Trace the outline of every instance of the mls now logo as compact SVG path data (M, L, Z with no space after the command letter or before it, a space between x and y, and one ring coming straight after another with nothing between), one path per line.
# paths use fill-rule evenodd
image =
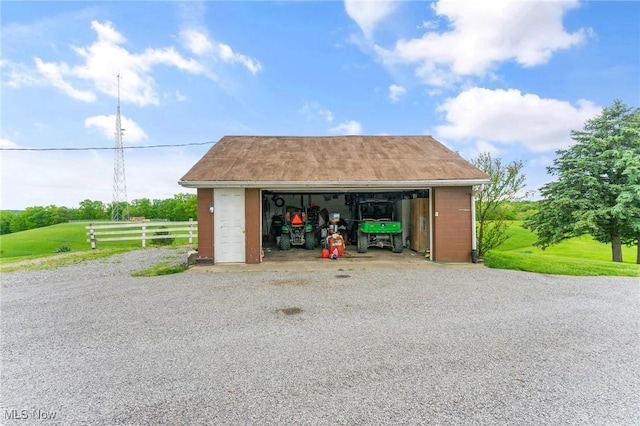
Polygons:
M14 409L10 410L5 410L4 417L5 419L10 420L25 420L29 418L29 411L27 410L19 410Z
M22 410L13 409L9 410L4 410L4 418L7 420L25 420L29 419L40 420L51 420L55 419L57 413L53 411L46 411L38 409L30 410Z

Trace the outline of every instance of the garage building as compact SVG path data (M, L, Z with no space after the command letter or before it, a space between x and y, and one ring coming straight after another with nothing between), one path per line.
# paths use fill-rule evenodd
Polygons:
M299 209L316 213L317 224L326 224L326 213L338 213L345 227L346 239L353 235L358 219L354 212L354 203L365 198L394 200L397 206L397 220L402 222L403 236L407 248L425 253L436 262L470 262L475 245L475 224L473 186L490 183L487 175L430 136L334 136L322 137L288 136L224 136L178 182L184 187L197 189L198 215L198 262L260 264L263 245L274 243L280 223L276 220L292 210ZM326 229L318 229L319 237L326 236Z

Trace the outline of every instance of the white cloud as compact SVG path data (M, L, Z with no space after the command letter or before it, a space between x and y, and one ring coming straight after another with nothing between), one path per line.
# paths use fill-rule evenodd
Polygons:
M434 21L429 21L425 20L416 28L423 29L432 29L438 27L438 22Z
M485 76L499 63L513 61L524 67L530 67L546 63L555 51L569 48L583 42L592 30L583 29L570 33L564 29L562 20L565 14L579 5L578 0L558 1L537 1L497 0L489 2L450 0L440 0L431 6L436 15L447 20L449 24L448 30L442 32L428 31L420 38L399 40L389 49L377 45L373 48L387 65L408 64L414 66L416 75L426 84L434 86L446 86L456 82L465 76Z
M261 63L254 59L242 54L233 51L230 46L219 42L218 47L220 52L220 56L222 60L226 62L239 63L246 67L252 74L256 74L258 72L262 69Z
M330 132L345 135L358 135L362 134L362 125L357 121L353 120L349 120L338 125L330 129Z
M519 144L533 152L543 152L565 148L571 144L570 131L582 128L587 120L600 113L601 109L591 102L584 100L578 101L575 106L568 102L540 97L532 94L524 94L515 89L503 90L493 90L476 87L463 91L459 95L444 102L438 109L445 113L446 124L436 126L435 132L438 137L443 139L468 141L473 140L481 140L485 143Z
M96 128L106 139L115 140L115 114L110 115L99 115L90 117L85 120L85 128ZM139 142L148 138L147 134L144 131L136 122L124 116L121 116L121 126L123 129L123 144Z
M114 75L120 74L120 94L122 102L127 102L142 106L159 104L157 85L153 75L154 68L161 66L171 67L190 74L203 75L217 81L212 65L206 58L211 58L216 62L241 64L254 75L262 69L260 62L255 59L234 51L229 45L210 40L204 31L182 30L180 39L186 48L199 59L186 58L173 47L148 48L138 53L130 52L125 46L128 40L109 22L91 21L91 27L98 39L86 47L69 46L83 62L77 65L73 65L66 62L48 62L39 57L34 58L35 69L22 64L2 60L3 82L11 87L36 86L40 87L53 86L72 98L87 102L95 101L99 92L116 98L118 91L118 82Z
M400 98L406 94L406 89L399 85L393 84L389 86L389 97L392 102L397 102Z
M170 66L189 73L200 74L204 72L203 67L196 60L183 58L172 46L158 49L149 48L141 53L132 53L122 46L126 41L125 37L117 31L111 22L92 21L91 28L96 32L97 40L87 47L70 46L73 51L84 60L83 64L72 66L64 62L46 62L40 58L34 58L36 68L43 79L66 94L76 99L88 102L96 100L96 91L113 97L117 96L117 81L114 75L120 73L121 100L142 106L159 103L152 72L153 68L159 65ZM17 82L22 81L16 77L12 81Z
M311 121L313 119L317 117L321 117L328 122L333 122L334 116L331 110L326 108L323 108L317 101L305 103L298 113L306 117L307 121Z
M0 138L0 148L18 148L18 145L10 140L5 138Z
M91 91L81 90L76 89L70 84L64 80L64 75L70 74L70 70L67 64L44 63L40 58L34 58L37 70L39 71L45 80L49 82L49 84L61 90L62 92L75 99L87 102L91 102L95 101L96 97L95 93Z
M176 90L174 94L177 101L180 102L184 102L188 100L188 97L184 95L178 90Z
M396 9L397 3L393 1L385 0L345 0L345 9L348 15L358 24L366 38L371 38L375 29L376 25L386 18Z
M188 29L181 32L181 38L184 45L193 53L197 55L204 55L212 52L214 48L212 43L206 35L198 31L192 29Z
M210 39L205 30L192 28L181 30L180 39L184 46L194 54L203 57L207 57L227 63L237 63L242 65L254 75L262 69L262 65L258 60L234 51L230 46L224 43L214 41Z
M2 76L3 82L6 86L14 88L27 87L36 87L49 85L48 83L41 75L38 71L26 66L26 65L14 62L4 59L0 59L0 67L2 70Z
M495 156L501 152L495 145L483 140L477 140L474 146L471 150L472 157L475 157L482 153L488 153Z

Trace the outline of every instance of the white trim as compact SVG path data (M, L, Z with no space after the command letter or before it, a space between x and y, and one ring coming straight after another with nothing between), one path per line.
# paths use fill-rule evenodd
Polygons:
M338 190L343 191L380 190L427 189L433 187L447 187L472 186L486 184L490 183L488 179L462 179L458 180L451 179L447 180L428 180L406 181L285 181L178 181L181 186L189 188L257 188L267 190L294 191L320 192L324 191L329 192Z
M225 188L220 190L216 189L214 192L214 206L215 210L213 227L214 231L214 264L233 263L246 263L246 235L245 198L245 191L239 188ZM240 251L236 253L227 251L223 255L222 246L224 242L224 237L231 237L231 243L235 242L234 238L241 237L238 241L242 242ZM221 226L228 221L230 217L234 220L239 220L241 229L235 228L224 236L221 230ZM228 197L238 197L237 201L240 201L239 206L233 205L230 201L236 202L236 200ZM228 208L228 206L239 207L237 210ZM238 247L234 245L230 247Z
M472 250L476 250L477 248L476 233L476 221L475 200L475 194L476 193L472 192L471 197L471 210L472 232Z
M259 209L260 231L259 235L260 259L259 263L262 263L263 261L264 250L263 245L263 222L264 216L263 218L264 213L263 210L264 204L262 200L263 200L263 192L261 189L259 192L260 205ZM245 220L246 222L246 218L245 216Z

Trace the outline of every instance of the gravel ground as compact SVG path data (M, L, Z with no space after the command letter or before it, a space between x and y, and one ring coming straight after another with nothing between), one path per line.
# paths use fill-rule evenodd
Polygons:
M148 249L54 270L1 273L1 327L0 424L97 424L101 425L194 424L318 424L322 425L403 424L640 425L640 280L633 278L583 278L552 276L477 268L461 268L295 272L231 272L213 273L191 270L181 274L149 278L133 278L130 273L163 260L182 261L185 253L163 249Z

